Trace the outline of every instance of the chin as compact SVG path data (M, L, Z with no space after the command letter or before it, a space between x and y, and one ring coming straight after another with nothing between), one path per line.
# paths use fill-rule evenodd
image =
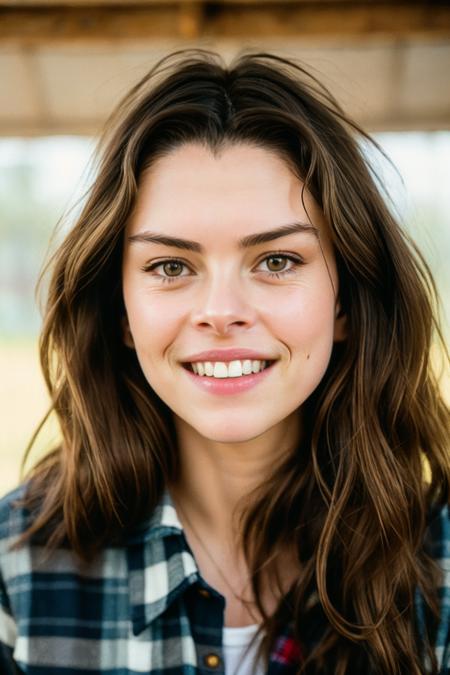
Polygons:
M268 427L267 422L258 424L253 420L246 420L230 419L230 416L225 415L224 419L214 424L190 424L200 436L214 442L227 444L236 443L244 443L259 437L273 425L271 423Z

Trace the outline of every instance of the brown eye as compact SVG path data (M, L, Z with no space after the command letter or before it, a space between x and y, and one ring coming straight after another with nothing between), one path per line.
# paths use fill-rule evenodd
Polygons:
M271 256L266 259L268 268L272 272L278 272L283 271L285 265L287 261L286 257L282 256ZM274 260L274 263L270 262Z
M169 261L165 263L164 262L163 267L164 273L168 276L179 276L182 270L183 265L179 262L175 261Z

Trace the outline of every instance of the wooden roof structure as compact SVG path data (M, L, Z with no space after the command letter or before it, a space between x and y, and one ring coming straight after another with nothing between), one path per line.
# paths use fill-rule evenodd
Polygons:
M243 48L253 48L302 59L327 84L349 113L370 130L416 129L421 130L450 129L450 2L417 0L410 2L387 0L133 0L0 0L0 136L25 136L55 134L96 134L120 97L161 57L171 51L185 47L202 47L220 52L227 61Z

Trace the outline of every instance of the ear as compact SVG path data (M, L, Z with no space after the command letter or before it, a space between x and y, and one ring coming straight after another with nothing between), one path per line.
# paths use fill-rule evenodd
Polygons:
M124 315L121 322L122 326L122 338L125 345L130 348L134 349L135 346L132 334L129 326L128 317Z
M347 323L347 316L342 309L339 299L336 303L335 313L334 328L334 342L339 342L347 340L347 332L348 328Z

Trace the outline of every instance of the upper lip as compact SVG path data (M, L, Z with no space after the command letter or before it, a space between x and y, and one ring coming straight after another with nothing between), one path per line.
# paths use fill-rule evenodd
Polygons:
M245 348L230 348L228 349L204 351L187 357L182 362L188 363L200 361L201 362L211 361L212 362L239 360L243 360L247 359L254 360L276 360L275 358L254 350Z

